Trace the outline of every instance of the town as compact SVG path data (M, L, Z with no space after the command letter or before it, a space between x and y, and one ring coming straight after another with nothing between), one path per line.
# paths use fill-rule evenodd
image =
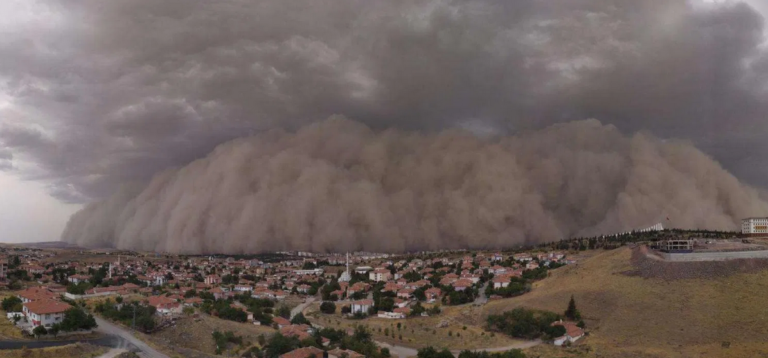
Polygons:
M227 321L231 330L209 333L216 346L198 347L201 354L222 354L249 357L298 357L321 356L324 349L329 357L348 357L404 355L393 350L410 352L425 347L416 335L409 335L401 328L420 318L440 319L445 310L461 307L477 307L492 301L522 295L531 290L532 284L560 267L578 264L566 251L541 250L515 253L496 251L455 251L425 252L403 255L359 252L339 254L314 254L306 252L286 252L240 257L216 255L206 256L182 256L114 250L56 249L5 246L0 266L3 308L10 325L24 336L47 339L97 334L99 325L108 324L139 334L149 340L181 326L192 327L201 322ZM546 338L554 345L571 344L584 336L584 322L571 315L569 320L553 316L549 323L553 328L530 339ZM511 339L492 339L503 334L503 328L493 332L490 328L476 344L504 344ZM169 355L187 353L191 348L163 347ZM471 334L465 328L454 327L456 337ZM447 348L459 349L458 340ZM392 329L380 330L391 321ZM447 319L442 325L451 326Z
M0 317L0 349L35 347L35 342L78 348L70 355L57 351L56 356L127 357L424 357L515 357L542 356L581 357L597 349L622 351L621 345L607 344L599 337L615 335L624 338L622 330L599 331L595 329L616 319L611 308L636 305L635 286L644 284L647 290L674 279L708 279L708 275L731 275L735 272L760 272L768 249L765 237L753 233L745 226L741 233L693 230L645 229L617 235L572 239L507 250L452 250L395 254L363 252L336 253L280 252L249 255L176 255L112 249L88 249L57 243L0 246L0 295L4 319ZM678 295L672 291L658 301L667 303ZM604 303L603 291L612 293L611 303ZM634 317L637 324L659 325L656 321L648 323Z

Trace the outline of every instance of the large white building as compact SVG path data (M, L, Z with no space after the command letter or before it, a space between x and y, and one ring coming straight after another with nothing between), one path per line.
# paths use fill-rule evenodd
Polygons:
M50 328L53 324L62 322L66 311L71 308L71 306L63 302L47 299L40 300L29 302L23 304L23 312L27 317L33 328L42 325L47 328Z
M753 235L758 234L763 234L768 235L768 217L753 217L751 218L747 218L742 220L742 234Z

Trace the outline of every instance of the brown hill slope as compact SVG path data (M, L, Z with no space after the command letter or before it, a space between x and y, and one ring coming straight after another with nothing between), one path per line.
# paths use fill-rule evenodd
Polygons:
M631 251L628 247L616 250L603 252L576 265L555 270L550 277L537 283L532 292L515 298L491 302L483 308L484 313L475 315L477 323L489 313L495 313L521 306L563 312L572 293L578 306L585 318L591 335L582 343L590 348L587 356L620 357L768 357L768 299L768 270L752 273L743 273L709 279L691 279L669 280L623 275L634 268L630 263ZM728 342L729 348L723 348L723 342Z

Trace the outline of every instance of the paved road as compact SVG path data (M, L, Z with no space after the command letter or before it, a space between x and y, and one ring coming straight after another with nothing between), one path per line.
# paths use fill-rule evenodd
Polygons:
M308 297L304 303L300 304L292 309L291 312L290 316L291 320L293 318L300 313L302 313L315 299L315 297Z
M120 337L137 348L141 351L140 355L147 358L169 358L168 356L156 350L134 336L130 331L103 319L99 317L94 316L98 325L96 331L110 335L114 335Z
M19 349L26 347L32 349L60 346L77 343L87 343L99 346L109 347L111 348L118 347L125 344L121 338L117 336L105 336L94 339L76 339L54 340L14 340L0 341L0 350Z

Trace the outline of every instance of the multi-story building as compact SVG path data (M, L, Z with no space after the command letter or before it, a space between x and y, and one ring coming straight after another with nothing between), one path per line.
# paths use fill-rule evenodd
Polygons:
M369 273L369 279L376 282L388 281L392 278L392 274L391 274L390 270L383 268L378 268L373 271Z
M753 236L758 235L768 235L768 217L753 217L751 218L747 218L742 220L742 234L747 235Z
M0 281L5 281L7 277L8 263L8 258L6 257L0 257Z
M23 304L23 312L27 317L33 328L41 325L49 329L53 324L62 322L66 311L72 307L68 304L63 302L47 299L43 299L35 301L29 302Z

